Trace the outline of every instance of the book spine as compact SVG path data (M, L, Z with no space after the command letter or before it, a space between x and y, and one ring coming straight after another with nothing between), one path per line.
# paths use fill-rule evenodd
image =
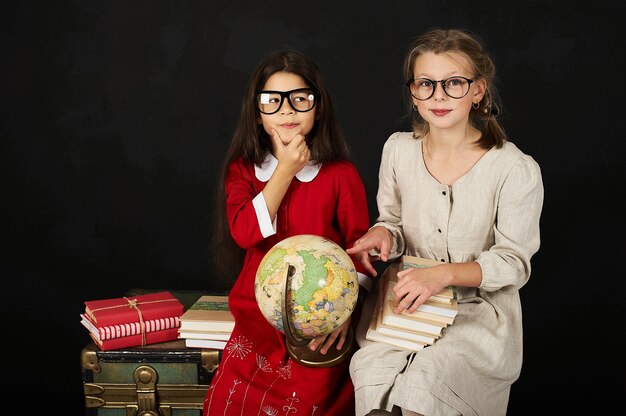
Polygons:
M453 303L453 300L454 299L436 295L433 295L427 299L430 302L441 303L439 304L449 305Z
M368 331L366 334L366 339L373 341L380 342L387 344L396 348L406 349L414 351L419 351L423 349L427 344L418 342L414 342L409 340L397 338L380 334L375 331Z
M417 310L433 314L436 314L452 318L456 317L456 310L449 308L439 307L432 303L425 303L419 306Z
M86 316L82 315L83 319L88 321L83 324L101 340L106 340L123 337L137 335L142 333L141 322L135 322L123 324L118 324L101 327L94 325ZM172 316L174 317L169 317L150 320L144 322L144 330L146 333L159 331L174 328L179 328L181 322L179 316Z
M144 340L141 334L117 338L113 338L108 340L98 340L94 334L90 333L91 338L94 340L95 344L99 346L101 350L105 351L129 347L133 347L142 346ZM171 328L169 329L147 333L146 332L145 345L147 345L169 341L173 341L177 339L178 329L176 328Z
M188 331L179 331L179 338L205 339L210 340L229 341L231 334L230 332L210 332Z
M192 348L197 348L218 349L223 350L227 344L227 341L213 340L186 338L185 343L186 346Z
M387 327L380 327L376 329L380 334L392 337L397 338L405 339L410 341L428 344L433 344L437 338L433 336L427 334L423 334L416 331L404 331L399 329L395 329Z
M134 322L120 325L113 325L99 328L99 334L102 339L108 339L141 334L141 322ZM180 317L170 317L168 318L164 318L152 320L144 322L145 332L153 332L173 328L178 328L180 325Z
M405 316L412 317L418 319L424 319L428 321L433 321L440 322L446 325L446 326L451 324L454 322L454 318L437 314L422 311L418 308L419 309L409 314L407 311L403 311L402 315Z
M383 318L383 324L402 330L415 331L421 332L439 337L441 335L443 327L440 327L428 324L425 324L419 321L415 321L408 324L406 321L400 320L395 320L387 318Z

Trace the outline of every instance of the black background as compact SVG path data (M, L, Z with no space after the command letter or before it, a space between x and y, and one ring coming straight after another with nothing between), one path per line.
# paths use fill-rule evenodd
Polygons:
M600 2L472 1L328 2L216 1L80 1L37 3L7 1L0 4L2 121L0 125L4 216L3 261L3 377L10 390L27 396L26 408L63 409L66 414L83 414L80 351L89 339L79 321L85 300L119 297L131 288L222 289L227 285L213 273L209 244L216 175L237 120L241 97L251 70L269 50L291 45L310 55L320 66L367 189L372 221L376 216L377 170L383 143L392 132L405 129L401 62L411 38L431 27L461 27L481 34L495 61L504 109L502 120L512 141L541 164L545 189L545 202L541 220L542 246L532 261L532 278L521 291L525 324L524 367L512 389L508 415L591 411L623 398L625 388L624 327L624 165L624 14Z

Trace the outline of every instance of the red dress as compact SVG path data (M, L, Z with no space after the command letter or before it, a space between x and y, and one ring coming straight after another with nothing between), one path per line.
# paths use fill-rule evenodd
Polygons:
M229 305L236 322L232 335L224 350L219 367L213 378L205 399L203 416L265 416L269 415L326 416L348 416L354 414L354 388L349 375L349 358L330 368L317 368L304 366L290 358L285 346L284 334L274 328L259 311L254 292L254 283L257 269L264 254L278 242L293 235L312 234L326 237L345 248L350 246L367 231L369 224L368 208L364 186L354 165L348 162L336 162L324 164L312 181L304 182L294 178L280 206L276 221L276 233L264 239L252 200L264 189L265 183L256 178L254 166L238 160L230 165L226 181L228 219L233 237L238 244L247 250L242 270L229 295ZM359 262L353 259L359 272L364 273ZM354 313L351 325L356 326Z

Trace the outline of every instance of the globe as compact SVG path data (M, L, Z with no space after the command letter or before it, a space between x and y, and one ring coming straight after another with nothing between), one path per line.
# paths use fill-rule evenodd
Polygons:
M260 310L269 323L281 332L285 333L283 310L286 311L290 331L296 338L307 339L329 334L347 320L356 306L359 288L356 270L351 258L340 246L328 239L316 235L304 234L284 239L271 248L262 259L258 268L255 281L255 296Z

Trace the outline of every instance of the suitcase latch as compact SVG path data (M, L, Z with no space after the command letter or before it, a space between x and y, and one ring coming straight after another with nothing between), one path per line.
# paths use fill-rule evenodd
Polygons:
M144 365L136 368L133 375L136 384L137 392L137 405L127 406L126 411L127 416L171 416L171 408L168 406L157 407L156 390L158 378L157 371L149 365Z

